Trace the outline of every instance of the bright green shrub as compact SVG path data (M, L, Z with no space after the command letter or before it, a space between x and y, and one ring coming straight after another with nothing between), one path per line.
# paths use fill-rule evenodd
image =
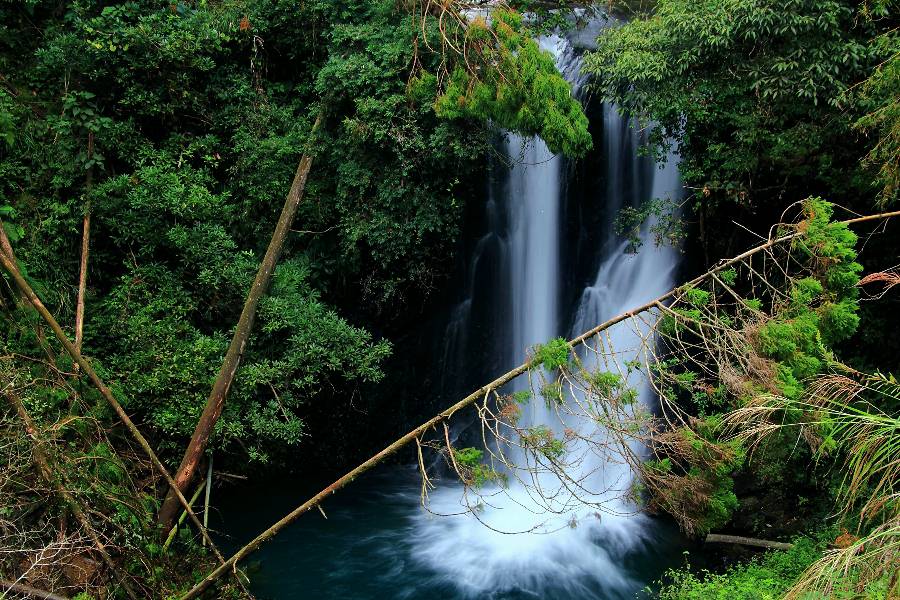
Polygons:
M732 567L723 573L718 574L707 571L693 572L688 567L667 571L658 593L659 600L776 600L781 598L803 571L819 557L820 551L810 539L799 539L791 550L769 552L760 558Z
M441 91L434 104L435 112L443 118L475 118L492 121L501 127L531 135L540 135L552 151L577 156L584 154L593 144L587 129L588 122L578 101L572 97L570 85L557 71L551 54L541 49L523 27L523 16L511 10L497 9L491 13L491 26L477 17L468 28L467 35L478 49L467 65L459 64L453 70L445 90ZM426 74L418 79L418 86L433 92L435 76ZM480 66L476 77L471 71L473 61Z

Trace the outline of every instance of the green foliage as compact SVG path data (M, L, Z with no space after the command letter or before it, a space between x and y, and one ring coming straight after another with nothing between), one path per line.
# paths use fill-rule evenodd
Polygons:
M802 538L795 541L795 546L791 550L767 552L763 557L731 567L723 573L717 574L707 571L693 572L687 567L667 572L657 593L660 600L774 600L781 598L807 567L819 557L821 549L810 540Z
M815 457L824 458L836 449L834 422L830 414L815 412L814 423L803 423L811 411L797 407L820 376L832 375L837 366L834 346L857 331L859 265L856 261L856 236L844 225L832 221L832 206L817 197L803 201L803 218L796 226L796 234L785 247L796 273L777 271L764 282L772 289L745 301L734 297L744 292L736 268L721 272L718 278L732 289L724 290L719 282L706 282L702 287L682 287L675 303L660 317L659 334L680 337L675 351L651 368L663 398L691 416L667 434L652 462L645 465L644 476L650 506L671 512L688 530L701 532L727 525L740 505L738 492L757 497L762 489L774 497L790 498L801 485L828 499L824 483L805 467ZM802 427L805 444L798 444L795 432L785 431L754 440L754 461L746 460L746 450L731 430L753 415L765 398L786 398L790 407L767 413L756 435L773 423L792 428ZM722 343L735 344L734 357L720 363L714 358L718 329L736 335ZM759 520L740 513L740 526L755 528ZM660 472L661 460L672 460L667 472ZM754 267L742 263L742 273Z
M663 473L668 473L672 471L673 464L671 458L664 458L659 460L649 460L644 463L644 466L651 471L655 471Z
M629 388L626 381L619 374L606 371L598 371L587 374L587 379L593 389L593 393L597 395L600 399L614 399L623 404L628 405L632 404L636 401L638 393L636 389Z
M856 102L863 113L854 124L855 128L869 134L875 134L877 140L866 155L864 165L876 170L876 183L880 186L879 203L885 205L896 201L900 195L900 99L895 91L900 88L900 36L896 28L875 37L872 42L879 53L890 57L876 66L873 73L855 90L847 91L847 102ZM896 15L898 4L895 0L884 0L877 2L864 4L863 11L867 19L875 23L889 21Z
M407 83L416 59L409 16L397 11L394 2L340 2L318 1L326 32L321 42L328 50L327 58L314 76L313 88L331 117L317 144L317 174L327 168L328 177L314 176L307 191L309 200L300 216L306 230L325 231L335 227L339 235L311 235L309 245L316 267L344 288L348 295L359 294L376 308L380 321L392 315L397 305L418 300L445 275L467 197L474 196L475 182L480 178L488 140L485 124L468 119L440 119L433 110L434 94L429 99L410 93ZM251 150L246 171L258 169L254 146L268 137L265 121L257 124L241 144ZM426 69L438 69L439 57L420 51L416 60ZM439 48L437 23L428 22L426 32L430 42ZM289 131L292 115L276 115L278 126ZM290 148L291 139L273 140L282 153ZM292 171L282 171L280 198ZM263 172L253 179L265 181L272 178ZM354 279L363 283L354 290Z
M875 190L860 161L868 154L873 166L881 165L882 200L894 197L897 149L896 88L897 11L885 7L875 19L861 15L870 5L840 0L720 0L699 3L688 0L662 0L621 27L602 30L597 50L588 55L585 68L595 76L595 87L602 95L653 127L656 143L677 142L682 176L696 189L695 201L712 206L727 203L753 208L772 203L780 210L782 196L827 192L841 203L873 198ZM880 134L880 139L864 139L853 132L854 124ZM868 78L867 88L856 92L852 86Z
M426 72L414 84L414 95L428 97L435 92L439 94L434 104L437 114L446 118L472 117L489 120L504 128L542 137L552 151L575 156L583 155L593 144L587 129L588 122L577 100L572 97L570 86L557 70L551 54L543 50L523 27L523 16L511 10L497 9L492 12L490 25L482 17L475 17L465 32L467 44L478 48L451 71L445 90L437 90L437 77Z
M25 558L34 544L68 544L79 538L84 530L58 527L60 523L73 522L73 501L87 514L94 532L117 550L115 560L120 572L126 575L142 597L165 598L190 582L193 573L182 568L186 561L204 570L212 557L194 541L194 532L179 540L177 560L163 554L158 540L156 486L144 455L136 450L118 429L109 425L108 416L96 406L102 401L92 389L62 377L52 365L23 354L8 354L13 347L20 353L28 349L19 339L15 345L5 336L0 341L4 357L0 366L5 392L28 412L33 427L25 428L17 413L8 406L0 412L0 436L4 443L0 512L11 533L4 538L0 560L0 573L15 579L26 577L33 563ZM121 589L110 569L101 562L91 568L93 576L85 579L82 569L70 569L72 556L47 556L42 561L54 589L81 590L77 598L115 598ZM49 480L34 459L35 449L39 447L52 472ZM22 326L3 314L5 323ZM61 498L58 487L67 491L68 499Z
M525 404L529 402L532 398L532 392L528 390L521 390L523 391L514 392L512 395L514 401L519 404Z
M693 571L689 563L679 569L669 569L657 584L658 589L645 588L662 600L776 600L785 596L807 573L837 536L836 527L815 532L814 538L802 537L792 540L793 547L787 550L767 551L763 555L734 564L719 572L712 572L706 569ZM889 588L891 584L888 572L872 580L860 580L858 571L832 573L830 577L835 585L826 595L813 591L806 592L800 591L799 598L827 598L837 600L850 600L861 598L876 600L886 600L892 597Z
M499 483L504 486L506 482L506 476L481 462L484 454L482 450L473 447L470 447L458 450L453 449L453 457L467 485L471 485L477 488L481 487L488 483Z
M549 406L563 404L564 399L563 396L563 390L562 383L558 381L552 381L554 382L549 382L543 385L540 391L541 395Z
M596 389L598 394L602 396L608 395L622 386L624 382L618 374L606 371L598 371L591 374L589 380L592 386Z
M682 289L682 292L690 304L696 307L702 307L709 303L710 293L706 291L688 286Z
M553 431L548 427L544 425L538 425L529 428L520 433L523 446L533 451L542 455L547 459L552 460L556 460L560 458L565 454L566 450L565 442L555 437Z
M673 309L671 313L667 312L661 320L658 330L665 336L670 336L690 330L692 326L702 322L705 318L704 314L699 308L681 308L680 306ZM702 294L696 299L703 299Z
M788 292L788 301L769 321L760 326L757 335L757 347L762 356L779 361L778 380L783 393L789 397L796 398L802 390L803 381L821 372L830 359L829 347L847 338L855 332L859 324L857 284L862 267L857 261L854 248L857 238L846 225L831 222L832 207L817 197L804 201L805 220L800 225L802 235L797 237L794 244L812 263L813 275L794 282Z
M566 339L562 338L556 338L544 344L539 344L534 347L532 359L530 363L532 369L541 366L549 372L568 365L571 349Z
M680 243L686 236L685 222L681 214L680 205L668 198L655 198L636 207L632 206L624 206L615 217L615 230L618 235L625 235L629 240L629 252L637 252L643 243L641 235L642 226L646 223L649 231L652 235L655 245L659 246L668 245L674 246Z
M727 285L732 286L735 284L737 275L736 271L733 267L722 271L718 273L719 278Z
M489 137L485 119L528 134L542 133L553 146L577 154L589 145L586 120L569 87L514 12L498 13L493 42L481 45L478 78L500 95L443 118L434 111L448 91L409 86L411 70L437 74L447 57L413 46L409 16L391 0L314 0L294 5L277 1L161 4L142 0L114 3L85 0L63 7L37 0L25 8L6 3L0 10L0 70L5 78L0 94L0 213L24 272L60 323L73 323L81 221L89 201L93 219L84 347L165 452L180 450L204 402L299 160L305 149L315 154L314 166L291 233L212 443L240 463L264 462L305 442L307 417L329 411L339 420L353 401L369 409L359 392L378 380L391 344L379 339L408 326L409 307L422 302L446 276L467 200L479 195ZM432 47L439 48L440 25L430 18L422 32ZM16 329L19 341L38 352L31 332ZM341 433L316 444L328 455L328 444L342 445ZM320 113L323 122L313 137L310 125ZM47 392L48 407L60 401Z
M454 458L458 464L471 468L478 466L480 464L483 457L483 451L473 447L470 447L458 450L454 450Z
M708 496L705 504L705 513L698 523L698 532L702 534L720 528L729 522L733 513L739 506L739 502L733 490L734 485L733 478L726 476L719 477L712 491Z
M802 236L796 238L796 246L809 257L816 259L816 275L826 290L835 296L854 299L859 295L856 287L862 267L856 260L857 255L855 249L857 237L846 224L831 221L833 210L831 205L820 198L809 198L803 204L804 216Z

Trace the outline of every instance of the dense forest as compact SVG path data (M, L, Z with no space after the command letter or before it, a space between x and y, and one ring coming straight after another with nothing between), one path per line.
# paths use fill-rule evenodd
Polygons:
M587 507L602 528L611 496L587 492L584 457L627 466L616 495L641 527L676 528L680 546L627 592L579 591L583 598L900 598L900 281L900 5L894 0L660 0L640 2L433 0L10 0L0 3L0 388L0 598L263 598L243 560L295 520L327 518L332 493L354 497L354 481L371 468L416 468L424 506L431 489L454 484L464 491L466 515L480 521L498 493L520 486L575 531ZM537 137L563 162L563 189L589 195L612 181L582 175L609 155L613 115L628 125L636 141L634 164L678 168L683 192L610 207L568 206L562 255L588 254L601 218L628 255L680 256L675 284L575 331L517 351L524 363L503 364L469 350L470 376L437 390L450 360L432 349L449 335L441 320L467 275L459 273L495 198L491 182L518 157L503 155L504 140ZM293 497L294 512L246 546L209 524L210 505L238 492L262 497L292 479L326 490ZM568 64L547 50L548 41L579 38ZM447 597L519 598L505 589L475 594L450 586ZM565 490L582 513L560 509L546 479ZM631 327L638 354L622 355L621 327ZM523 589L530 597L569 598L569 593ZM520 168L543 174L522 150ZM316 539L292 552L316 554Z

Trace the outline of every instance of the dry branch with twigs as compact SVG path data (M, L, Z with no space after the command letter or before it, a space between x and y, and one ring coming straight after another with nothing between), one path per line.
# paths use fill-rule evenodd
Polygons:
M717 393L719 385L734 398L747 399L747 392L771 389L777 362L763 355L759 346L760 329L788 305L791 287L835 261L817 253L814 225L820 226L822 205L812 203L801 221L779 225L765 243L722 263L680 287L594 327L564 345L564 355L547 370L541 369L541 349L527 362L501 376L403 436L290 512L197 583L181 600L197 598L221 576L302 515L407 445L415 443L421 472L423 503L434 483L425 458L426 451L438 452L465 485L465 505L474 515L493 495L505 493L510 485L524 486L545 512L560 515L584 506L607 512L615 501L640 495L630 480L610 480L598 475L600 468L584 470L583 466L591 455L601 458L592 464L626 463L650 492L650 508L672 513L688 531L700 528L701 510L710 500L712 484L684 469L660 469L647 462L646 448L662 459L705 464L711 472L727 467L737 458L738 448L713 436L675 400L670 392L674 385L709 394ZM479 466L455 449L444 426L457 412L474 405L479 418L487 461ZM527 374L529 403L545 403L549 420L540 426L520 426L515 396L504 391L504 386ZM643 382L661 398L659 415L646 409L635 391ZM900 210L843 221L837 227L900 216ZM670 369L672 357L685 358L697 371L689 381L683 374L688 371Z
M0 238L7 240L0 248L0 263L15 285L19 307L26 311L33 309L50 328L72 360L88 378L131 435L149 461L149 471L161 475L166 482L173 485L172 477L161 463L152 448L94 369L84 358L43 304L19 270L6 236L0 233ZM116 509L110 514L85 507L58 479L59 468L53 468L46 459L43 443L34 438L31 445L40 476L51 485L51 492L61 498L63 506L71 511L92 542L92 551L100 557L117 579L117 586L126 591L130 597L137 597L128 578L121 573L117 562L108 550L116 545L100 538L89 515L103 519L121 535L130 535L126 526L115 521ZM80 394L73 389L67 378L76 374L60 372L48 343L41 335L39 326L34 326L40 345L48 357L48 361L30 358L31 361L43 364L43 371L53 376L52 380L45 379L40 383L59 387L73 399L71 406L73 413L63 418L53 426L61 431L67 424L78 423L80 415L91 414L92 409L80 405ZM91 481L83 481L83 488L104 498L133 511L135 522L148 522L150 517L143 519L139 516L148 510L137 505L140 499L146 497L153 498L155 494L143 495L132 489L111 495L103 486ZM224 559L183 496L176 489L176 496L220 563ZM4 391L11 400L16 399L14 378L16 373L29 373L34 369L19 366L8 369L10 380L4 383ZM28 434L34 436L38 429L23 410L25 404L13 402L20 418L25 421ZM238 587L246 596L250 596L242 580L243 575L235 570L232 574ZM114 448L107 438L105 428L96 423L94 429L99 431L105 448ZM4 369L10 364L30 357L16 355L5 358ZM65 537L65 512L60 515L60 537ZM142 556L146 548L132 547L131 554L136 557ZM116 463L121 456L104 456L98 458ZM128 463L140 464L129 450ZM72 473L83 473L82 468L72 467ZM155 486L155 476L146 481ZM40 501L33 503L33 508L40 508ZM149 561L144 560L145 565L150 569ZM56 456L68 456L65 452ZM72 555L63 553L66 558ZM25 330L33 328L26 325Z

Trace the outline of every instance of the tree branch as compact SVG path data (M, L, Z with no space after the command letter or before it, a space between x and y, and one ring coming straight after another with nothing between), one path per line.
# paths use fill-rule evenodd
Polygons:
M0 265L9 275L21 293L26 297L42 318L50 327L67 352L89 378L126 427L131 435L149 458L154 468L166 481L170 486L174 486L174 481L166 468L159 460L149 443L136 427L108 387L100 378L93 368L75 347L63 331L58 323L22 276L15 264L7 257L6 253L0 253ZM221 554L213 543L204 527L180 491L176 490L178 499L203 537L209 544L219 559L224 560Z
M772 549L787 550L793 548L794 544L790 543L770 541L756 538L719 534L708 534L705 539L705 543L711 543L734 544Z
M4 589L13 592L41 600L69 600L69 598L47 591L38 589L24 584L5 580L0 580L0 589Z
M110 569L121 586L132 600L138 600L138 597L126 578L121 572L110 555L81 506L66 489L51 467L48 455L44 452L37 428L23 404L10 385L3 392L25 425L26 431L32 440L32 453L34 462L43 479L54 488L57 494L88 534L101 557Z
M344 475L286 515L247 544L241 548L224 563L210 573L183 596L180 600L192 600L209 588L219 577L255 551L302 515L317 506L327 498L391 456L407 445L417 440L422 434L447 420L454 414L501 387L529 370L530 361L509 371L466 397L395 441L379 452ZM642 305L621 314L585 332L568 342L571 349L615 325L655 308L679 294L684 288L698 284L718 273L758 253L803 235L799 230L780 237L771 239L733 258L723 261L705 273L678 287ZM887 219L900 216L900 210L846 220L844 224L850 224Z

